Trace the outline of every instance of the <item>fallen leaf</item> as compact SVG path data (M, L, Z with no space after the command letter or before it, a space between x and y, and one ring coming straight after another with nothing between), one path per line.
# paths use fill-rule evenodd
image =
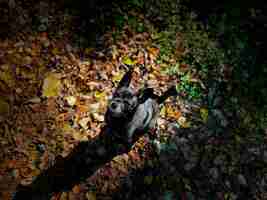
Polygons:
M61 83L59 74L50 73L45 79L43 85L43 96L47 97L51 97L56 96L58 95L61 88Z
M52 51L53 54L56 55L60 53L58 52L60 52L58 48L54 48Z
M88 129L88 125L87 125L91 120L91 118L87 117L85 118L81 118L83 119L79 120L79 124L83 129L87 130Z
M90 113L94 113L98 111L100 107L100 103L93 103L95 104L90 104L89 107Z
M77 131L75 131L75 133L74 131L72 135L75 140L80 141L88 141L88 140L87 136Z
M79 194L81 191L81 189L79 185L75 185L72 189L72 190L74 194Z
M150 58L154 60L159 54L159 52L160 52L158 48L152 47L153 48L148 48L148 51L150 55L149 56Z
M9 109L9 105L5 100L1 99L0 100L0 114L4 114L8 113L10 108Z
M77 98L73 96L70 96L66 97L67 102L70 106L74 106L76 104Z
M190 124L185 117L181 116L182 117L179 117L178 121L177 121L179 125L183 128L189 128L190 126Z
M114 82L118 82L122 79L123 75L122 73L119 73L115 74L112 78L113 83Z
M40 103L41 101L42 100L38 97L36 97L29 99L28 102L31 103Z
M204 123L206 123L208 119L208 110L205 108L201 108L200 111L201 118Z
M92 115L95 120L101 122L105 121L104 120L104 116L97 113L93 113Z
M106 97L106 92L105 91L103 92L96 91L95 94L95 96L97 100L101 100Z
M89 111L90 110L89 106L85 105L77 105L76 112L77 115L82 115L80 114L85 113Z
M90 191L91 192L87 192L86 195L87 200L96 200L96 194L94 192Z
M181 116L181 112L174 108L175 107L167 106L166 109L166 115L171 118L178 120Z
M32 58L30 56L26 56L25 58L24 56L23 63L26 65L28 65L32 63Z
M4 82L8 87L12 87L14 85L14 81L13 76L11 71L11 67L8 65L1 65L0 68L1 69L0 72L0 80Z
M122 59L122 63L124 63L126 65L134 65L135 63L136 62L132 60L132 59L127 56Z

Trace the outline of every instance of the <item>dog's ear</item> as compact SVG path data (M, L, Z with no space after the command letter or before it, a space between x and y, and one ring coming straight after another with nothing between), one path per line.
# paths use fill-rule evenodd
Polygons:
M179 94L177 90L175 85L172 86L159 97L157 101L158 101L159 104L163 103L168 97L174 96L178 96Z
M130 67L129 69L124 75L120 81L118 85L117 89L119 89L123 87L129 87L132 77L132 74L134 70L133 71L133 67Z
M142 90L142 89L139 90L137 94L138 100L138 104L142 104L143 103L149 98L155 98L156 94L155 96L153 88L146 88Z

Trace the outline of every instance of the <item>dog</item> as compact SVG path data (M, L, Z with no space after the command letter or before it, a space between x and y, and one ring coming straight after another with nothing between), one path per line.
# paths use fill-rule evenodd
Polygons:
M140 134L143 134L149 130L155 128L157 116L158 118L160 104L161 104L169 97L178 95L175 85L171 87L160 96L155 94L153 88L147 88L134 92L130 85L131 80L134 69L131 66L129 70L128 70L120 81L109 103L107 110L105 114L105 121L109 132L129 145L133 144Z

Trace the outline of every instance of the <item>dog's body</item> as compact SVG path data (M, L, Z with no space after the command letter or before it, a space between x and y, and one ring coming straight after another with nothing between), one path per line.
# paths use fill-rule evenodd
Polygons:
M152 88L147 88L142 91L138 91L136 94L130 87L130 83L133 71L132 67L123 77L114 93L106 113L105 118L107 125L109 131L117 137L130 144L135 140L135 136L141 133L143 133L155 127L157 118L159 111L159 105L165 101L169 96L173 96L177 94L175 87L168 89L163 95L159 96L155 95Z

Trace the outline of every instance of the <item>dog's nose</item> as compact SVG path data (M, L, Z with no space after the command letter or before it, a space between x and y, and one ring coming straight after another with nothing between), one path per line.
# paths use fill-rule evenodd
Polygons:
M110 106L112 110L115 110L117 108L117 104L113 102L112 102Z

